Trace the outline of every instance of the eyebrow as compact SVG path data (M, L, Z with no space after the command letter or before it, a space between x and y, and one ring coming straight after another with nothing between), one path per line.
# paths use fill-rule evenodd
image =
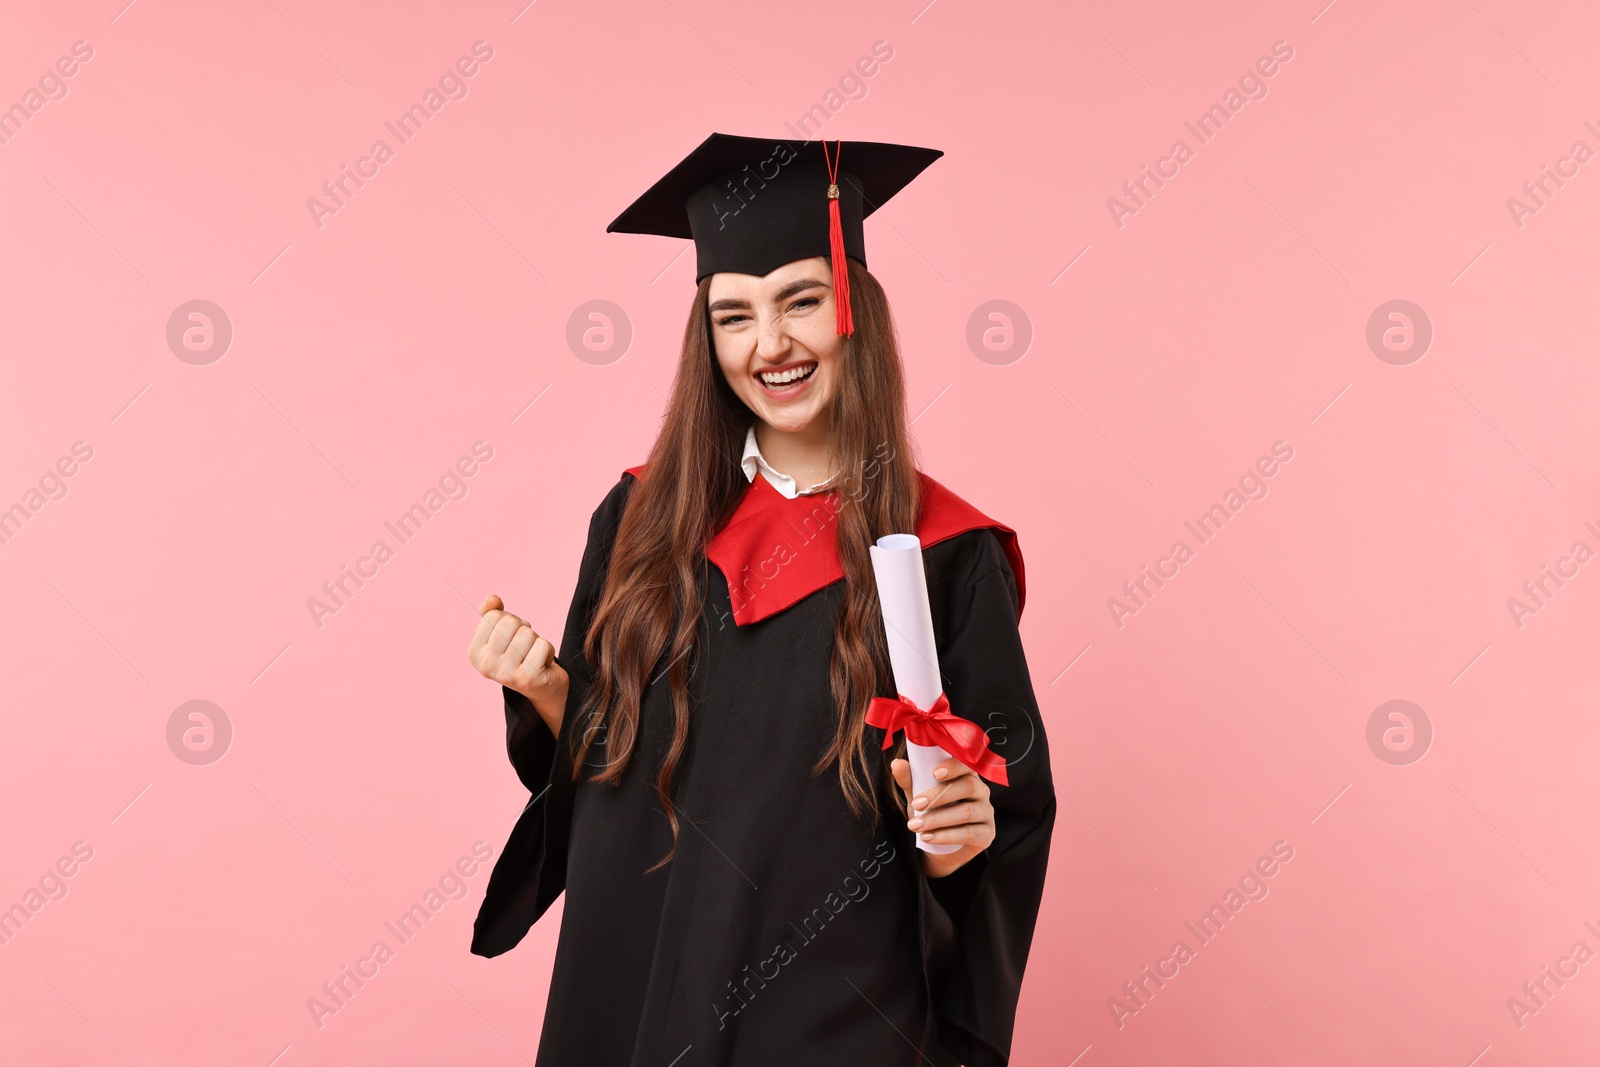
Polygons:
M827 287L822 281L812 278L807 278L795 281L785 286L774 295L773 301L776 305L801 292L812 287ZM743 299L725 298L712 303L708 310L713 313L724 310L742 310L750 308L750 304Z

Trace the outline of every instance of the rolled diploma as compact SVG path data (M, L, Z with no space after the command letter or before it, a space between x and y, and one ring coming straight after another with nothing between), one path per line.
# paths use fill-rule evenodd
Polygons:
M930 708L942 691L920 540L913 534L892 534L879 538L876 545L869 547L884 622L888 649L897 691L923 709ZM907 757L911 767L913 797L936 783L932 773L935 766L950 755L942 747L921 745L907 740ZM961 845L929 843L917 835L917 847L934 854L948 854L959 850Z

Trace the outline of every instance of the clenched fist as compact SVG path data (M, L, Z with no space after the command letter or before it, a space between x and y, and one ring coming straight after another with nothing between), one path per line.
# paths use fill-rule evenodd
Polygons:
M527 696L555 736L559 736L569 685L568 673L554 660L555 650L550 641L536 633L528 623L503 609L503 603L497 595L489 595L480 608L481 617L468 650L469 661L483 676Z

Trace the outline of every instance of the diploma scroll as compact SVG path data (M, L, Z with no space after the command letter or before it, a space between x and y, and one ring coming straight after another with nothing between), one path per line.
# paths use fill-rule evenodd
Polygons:
M892 534L879 538L876 545L869 547L885 628L889 655L898 693L925 710L932 707L943 691L939 669L920 540L913 534ZM907 758L911 765L912 797L937 783L932 774L934 766L951 755L941 747L918 744L907 739ZM917 835L917 848L940 855L959 851L961 845L929 843Z

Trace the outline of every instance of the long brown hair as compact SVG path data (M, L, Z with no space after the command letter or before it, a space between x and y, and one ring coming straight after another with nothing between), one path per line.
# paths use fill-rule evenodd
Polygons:
M646 476L632 489L617 532L605 584L584 644L584 656L596 673L580 712L573 775L576 780L597 737L603 738L607 762L593 781L619 783L638 741L641 700L655 665L665 656L675 724L670 748L657 774L657 791L672 829L673 847L650 871L668 862L674 854L680 825L671 795L672 778L687 745L689 724L688 680L693 670L705 597L706 545L733 513L749 483L739 463L746 433L755 418L726 382L712 348L708 275L698 287L688 319L667 412L648 458ZM811 768L814 776L837 764L840 784L852 813L879 812L865 732L866 707L874 695L894 692L868 549L881 534L913 531L919 507L919 483L907 433L903 369L887 298L877 280L857 261L847 258L854 333L841 339L830 425L833 457L841 474L835 532L845 578L830 660L830 688L837 715L832 743ZM817 312L833 317L824 304Z

